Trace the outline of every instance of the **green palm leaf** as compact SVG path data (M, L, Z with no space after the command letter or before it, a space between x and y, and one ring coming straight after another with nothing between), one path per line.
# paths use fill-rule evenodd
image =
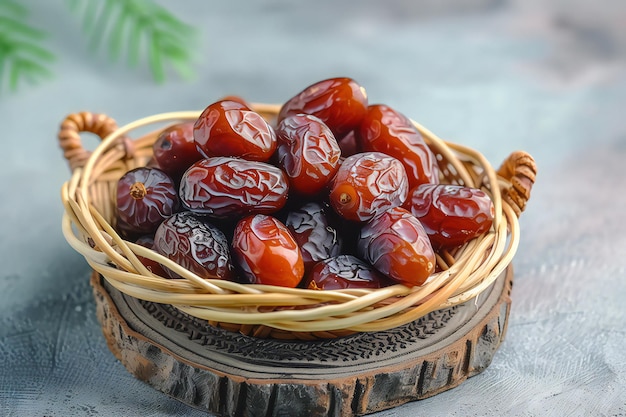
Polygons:
M2 0L0 4L0 91L7 85L13 92L17 89L20 82L25 81L31 83L36 83L51 76L51 72L48 67L55 57L45 47L45 33L33 28L26 23L28 12L23 6L12 0Z
M102 41L108 42L107 52L111 61L118 61L123 55L129 67L136 67L140 61L145 61L151 70L154 79L158 82L165 82L168 66L182 77L187 79L191 74L192 53L196 38L196 31L190 26L179 20L167 10L150 0L105 0L101 1L85 0L69 0L70 8L83 18L83 27L88 39L88 46L94 50L103 48Z

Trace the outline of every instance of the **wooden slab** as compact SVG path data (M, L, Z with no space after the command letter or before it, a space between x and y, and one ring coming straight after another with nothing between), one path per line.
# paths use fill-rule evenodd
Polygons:
M505 335L510 307L513 272L510 266L492 286L477 298L461 305L434 312L419 320L389 331L356 334L336 339L306 342L259 339L209 326L207 322L190 317L170 306L141 301L120 293L111 287L96 273L92 278L98 316L110 349L132 374L161 391L191 406L224 416L347 416L368 414L431 396L454 387L487 368Z

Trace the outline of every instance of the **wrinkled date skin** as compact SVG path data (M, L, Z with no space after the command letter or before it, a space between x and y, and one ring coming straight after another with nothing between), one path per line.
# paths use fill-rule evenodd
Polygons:
M377 289L390 285L391 281L368 264L356 257L351 255L340 255L317 263L313 268L307 277L304 283L305 288L316 290L333 290L363 288Z
M401 162L394 158L379 152L365 152L350 156L343 161L332 182L329 198L331 205L336 212L345 219L360 222L367 221L391 208L402 205L407 197L409 189L406 172Z
M338 169L341 152L338 144L332 132L319 118L311 115L300 114L285 118L281 121L276 130L278 142L277 152L278 164L285 172L289 178L291 190L303 196L315 196L324 188Z
M364 88L351 78L332 78L315 83L306 88L283 104L278 116L278 122L289 116L302 113L314 115L322 120L331 130L338 140L360 124L367 111L367 95Z
M132 232L143 234L152 233L163 220L171 215L176 211L178 204L175 184L169 176L159 169L154 168L141 167L129 171L120 178L117 185L117 214L125 228Z
M286 217L285 224L300 247L306 271L310 269L315 263L340 254L342 249L342 242L338 231L329 218L326 213L327 208L322 204L318 202L310 202L297 209L290 211Z
M400 207L395 207L369 222L361 230L358 246L359 256L373 265L376 269L395 281L410 286L421 286L434 271L436 259L432 245L426 232L418 219L405 209Z
M198 150L193 136L194 122L190 121L170 126L163 130L158 136L153 146L153 150L154 158L159 168L169 175L175 180L179 180L186 169L195 162L204 158Z
M481 190L457 185L431 185L425 184L412 189L405 205L421 222L434 245L441 248L451 248L462 245L470 240L483 234L491 228L493 222L495 211L493 203L489 196Z
M227 238L218 228L209 223L202 220L190 212L180 212L165 220L156 230L154 240L154 250L192 272L203 278L210 279L232 279L233 270ZM174 271L166 270L171 278L180 278Z
M266 163L227 157L216 157L201 160L192 165L182 176L179 192L179 196L184 206L194 213L224 219L233 219L239 216L256 213L267 214L273 213L281 209L286 203L288 192L288 179L281 169Z
M253 161L268 161L276 149L277 144L275 132L260 114L256 113L240 102L229 100L222 100L209 105L201 114L195 123L193 133L195 141L199 150L205 157L224 156L240 157Z
M356 133L358 142L364 151L375 151L382 152L396 158L402 162L407 172L411 188L424 183L439 183L439 170L435 156L427 145L419 132L407 117L388 106L382 105L370 105L365 117Z
M233 255L246 279L251 283L273 285L294 288L299 284L304 274L304 265L300 250L296 242L285 225L275 218L270 216L258 214L241 219L235 229L232 245Z

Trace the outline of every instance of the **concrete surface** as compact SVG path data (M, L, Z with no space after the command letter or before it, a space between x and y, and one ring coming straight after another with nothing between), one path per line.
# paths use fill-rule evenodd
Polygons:
M33 11L31 21L51 33L49 44L57 56L54 80L0 95L2 132L0 232L0 416L141 416L205 415L170 399L132 377L108 350L94 314L87 264L66 243L59 228L62 211L58 190L70 174L56 142L57 126L67 113L85 110L107 113L123 124L144 116L165 111L200 109L224 94L240 94L252 101L281 102L314 81L339 74L353 77L366 87L371 101L391 104L444 138L479 149L497 166L512 150L524 149L536 158L540 171L529 205L521 220L522 241L514 263L516 271L511 318L506 340L486 372L441 395L377 414L381 417L448 416L624 416L626 412L626 229L625 214L626 106L626 4L622 1L462 0L451 2L397 0L385 1L302 1L176 2L177 15L201 29L202 36L197 48L196 77L191 81L172 80L155 86L146 70L128 71L124 66L109 64L103 54L87 52L78 25L62 0L25 1Z

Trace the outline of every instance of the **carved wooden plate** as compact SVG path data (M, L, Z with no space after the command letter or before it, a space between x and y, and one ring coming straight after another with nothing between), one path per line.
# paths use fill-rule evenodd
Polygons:
M255 338L213 327L205 321L193 318L170 306L141 301L118 292L95 273L92 278L98 316L110 349L132 374L163 392L191 406L224 416L346 416L367 414L397 406L407 402L426 398L456 386L468 378L481 372L489 365L506 332L513 275L510 266L492 285L478 297L463 304L434 312L412 323L386 331L371 333L360 333L340 338L316 341L284 341Z

